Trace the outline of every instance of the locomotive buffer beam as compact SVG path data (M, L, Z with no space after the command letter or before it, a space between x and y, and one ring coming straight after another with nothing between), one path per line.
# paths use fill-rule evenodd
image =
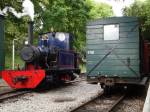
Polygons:
M17 76L19 77L15 77L13 81L14 83L23 82L27 81L28 79L28 77L26 76Z

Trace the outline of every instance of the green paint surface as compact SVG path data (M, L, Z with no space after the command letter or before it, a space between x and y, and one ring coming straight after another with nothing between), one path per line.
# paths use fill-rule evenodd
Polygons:
M87 50L86 56L87 58L87 72L89 72L98 62L100 60L110 51L110 49L114 48L114 51L105 59L103 61L96 69L89 74L89 76L94 76L105 75L109 76L128 77L135 78L140 77L140 60L139 53L140 55L139 47L140 49L139 41L140 43L139 34L138 19L134 17L114 17L112 18L103 19L92 21L90 21L87 25L87 30L86 34L87 42L86 40ZM104 40L104 25L112 25L114 24L118 24L119 26L119 40Z
M4 68L5 58L4 45L4 20L2 19L4 19L1 15L0 17L0 70L3 70Z

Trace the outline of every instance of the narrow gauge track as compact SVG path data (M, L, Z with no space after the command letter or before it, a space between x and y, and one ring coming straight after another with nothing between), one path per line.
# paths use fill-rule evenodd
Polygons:
M6 92L0 93L0 102L3 102L4 100L10 99L10 98L13 98L18 96L23 95L27 93L30 93L31 91L28 90L10 90L10 91L6 91ZM70 83L77 83L78 82L86 81L85 77L84 79L83 78L78 78L77 80L74 81L68 81L68 82L66 82L66 84L70 84ZM5 87L5 86L1 86L1 87ZM7 86L6 87L7 87Z
M81 106L72 111L73 112L110 112L119 104L120 104L121 101L125 98L126 94L124 94L112 95L111 97L107 97L103 94L100 96L99 96L93 100L90 101L85 104L84 104Z
M0 93L0 102L4 102L3 101L8 99L17 97L23 95L27 93L30 93L32 91L24 90L12 90L2 93Z

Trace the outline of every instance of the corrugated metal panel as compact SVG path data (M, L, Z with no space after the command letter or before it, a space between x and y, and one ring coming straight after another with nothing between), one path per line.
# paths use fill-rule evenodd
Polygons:
M4 50L4 23L3 18L4 20L3 16L0 15L0 70L3 70L4 68L5 59Z
M100 74L103 75L107 75L109 76L116 75L120 77L140 77L140 66L139 47L139 36L138 19L134 17L112 17L114 18L109 18L100 20L90 21L87 25L87 71L89 71L96 65L98 61L104 57L110 50L110 49L115 48L113 52L89 75L94 76L96 76ZM104 40L104 25L112 25L114 24L118 24L119 26L119 40ZM130 70L128 66L125 65L129 65L133 70L133 71ZM133 72L134 70L135 72L135 73Z

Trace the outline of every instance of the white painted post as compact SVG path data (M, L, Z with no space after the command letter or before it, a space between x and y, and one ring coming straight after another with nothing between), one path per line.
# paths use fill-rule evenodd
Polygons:
M17 39L13 39L12 45L13 43L12 48L12 70L14 70L14 65L15 67L14 63L15 65L15 41L19 40Z
M150 84L149 86L146 99L145 102L143 109L143 112L150 112Z

